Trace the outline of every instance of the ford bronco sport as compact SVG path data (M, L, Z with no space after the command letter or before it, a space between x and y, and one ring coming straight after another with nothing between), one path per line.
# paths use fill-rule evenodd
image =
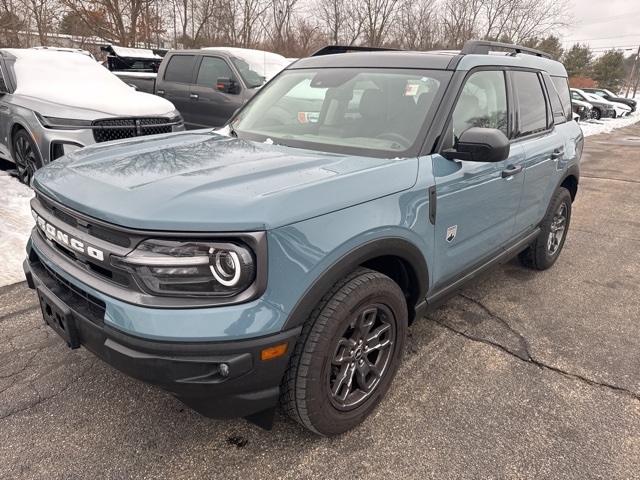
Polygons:
M578 123L571 121L571 104L565 68L544 53L517 46L470 40L460 52L409 52L330 47L291 65L266 85L224 129L176 133L93 145L57 160L35 174L32 208L36 226L28 243L25 270L29 286L36 289L45 321L73 348L83 346L120 371L167 391L202 414L217 418L243 417L263 427L271 427L279 398L287 413L313 432L333 436L356 426L370 414L388 390L401 360L408 326L482 274L518 255L526 266L541 270L554 265L565 243L578 183L583 136Z

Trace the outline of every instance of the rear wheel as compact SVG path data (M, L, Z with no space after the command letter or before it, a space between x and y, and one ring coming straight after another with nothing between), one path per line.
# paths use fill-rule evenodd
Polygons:
M520 260L525 266L539 270L544 270L550 268L556 261L563 247L565 241L569 226L571 214L571 197L569 192L565 187L560 187L553 196L545 216L540 226L541 231L536 241L519 255Z
M289 416L316 433L329 436L338 435L360 424L374 409L387 391L397 371L403 353L408 321L406 300L399 286L387 276L369 269L359 268L338 282L324 297L305 324L294 351L282 385L281 402Z
M13 139L13 156L18 172L19 180L26 185L30 185L35 171L42 166L38 149L31 137L25 130L19 130L15 135Z
M598 108L594 108L593 113L593 115L596 120L600 120L602 115L601 116L601 112Z

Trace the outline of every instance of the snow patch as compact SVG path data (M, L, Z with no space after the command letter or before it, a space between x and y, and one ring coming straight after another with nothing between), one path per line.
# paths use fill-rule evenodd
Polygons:
M34 223L30 208L30 201L34 195L33 190L21 183L6 172L0 170L0 286L8 285L25 280L22 264L26 256L25 247Z
M616 129L625 127L636 123L640 121L640 111L636 111L627 116L614 119L608 118L599 120L585 121L579 122L585 137L606 133L609 133Z
M118 46L111 45L111 47L116 54L121 57L126 57L142 59L150 59L162 61L162 56L155 54L152 50L148 49L129 48Z
M104 67L87 56L60 51L5 49L4 51L16 57L14 68L17 84L15 95L29 96L66 106L96 111L117 116L143 116L168 115L175 111L172 103L160 97L134 90Z

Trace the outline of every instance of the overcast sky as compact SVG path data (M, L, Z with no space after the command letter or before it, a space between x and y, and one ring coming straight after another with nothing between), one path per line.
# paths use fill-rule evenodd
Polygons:
M589 45L594 51L610 49L614 47L627 50L624 55L629 55L640 46L640 1L636 0L573 0L573 13L571 21L575 28L567 32L562 40L565 48L569 47L574 43L578 42Z

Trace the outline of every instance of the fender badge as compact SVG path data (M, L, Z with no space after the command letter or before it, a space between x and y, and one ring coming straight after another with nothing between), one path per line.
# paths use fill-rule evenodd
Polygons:
M457 225L456 225L449 227L447 230L446 237L446 241L450 243L451 242L455 239L457 231Z

